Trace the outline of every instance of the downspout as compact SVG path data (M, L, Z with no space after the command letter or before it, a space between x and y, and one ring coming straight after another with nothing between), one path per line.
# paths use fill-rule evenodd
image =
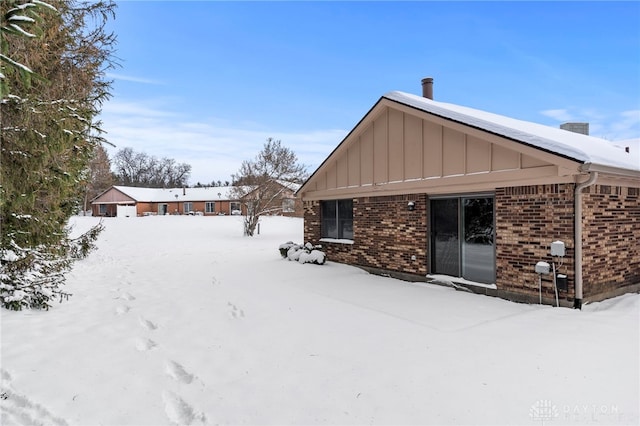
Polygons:
M598 177L598 172L590 171L588 180L582 183L576 184L574 195L574 210L575 214L574 221L574 251L575 255L574 266L575 293L574 300L574 308L578 309L582 308L583 291L582 260L582 190L587 187L593 185L596 181Z

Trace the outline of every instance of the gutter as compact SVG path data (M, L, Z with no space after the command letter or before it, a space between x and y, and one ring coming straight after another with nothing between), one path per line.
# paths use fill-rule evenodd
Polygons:
M605 173L611 175L627 177L632 178L640 178L640 168L633 169L611 166L601 165L590 163L586 163L580 166L580 171L592 173L593 172L600 172Z
M598 177L598 171L589 171L589 178L585 182L576 184L574 195L574 244L575 248L574 272L575 285L574 308L578 309L582 308L583 291L582 258L582 190L587 187L595 184ZM583 170L588 170L590 165L585 163Z

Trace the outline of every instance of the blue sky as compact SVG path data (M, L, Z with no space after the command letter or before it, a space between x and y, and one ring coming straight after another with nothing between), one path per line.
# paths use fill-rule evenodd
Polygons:
M117 55L122 66L108 72L114 81L112 98L104 105L102 117L108 140L117 146L108 150L111 155L126 146L159 157L169 157L192 165L191 184L230 180L242 161L256 156L269 136L283 141L312 172L385 92L398 90L421 95L420 79L434 77L434 99L556 127L567 121L589 121L592 135L615 141L640 137L640 2L332 2L117 1L116 19L108 26L118 37Z

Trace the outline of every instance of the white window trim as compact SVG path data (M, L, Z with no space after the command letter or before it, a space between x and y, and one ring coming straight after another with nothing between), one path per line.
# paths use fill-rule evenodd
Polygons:
M326 242L340 244L346 244L350 245L354 244L354 241L349 239L340 239L326 238L322 238L318 241L322 242Z

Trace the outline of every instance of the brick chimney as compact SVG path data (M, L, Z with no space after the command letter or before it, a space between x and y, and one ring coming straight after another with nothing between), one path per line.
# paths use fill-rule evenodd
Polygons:
M422 96L429 99L433 100L433 78L429 77L428 77L421 79L422 85Z

